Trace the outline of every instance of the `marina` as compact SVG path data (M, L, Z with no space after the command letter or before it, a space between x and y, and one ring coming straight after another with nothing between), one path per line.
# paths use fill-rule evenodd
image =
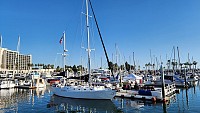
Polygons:
M49 113L61 112L65 113L70 112L80 112L84 113L88 112L109 113L125 113L152 112L161 113L165 112L168 113L187 112L198 113L199 104L200 86L199 82L197 82L195 86L188 89L180 89L180 93L175 95L169 99L171 100L167 102L165 106L163 106L163 103L144 100L133 99L121 98L116 97L111 100L92 100L78 99L66 98L53 95L53 94L50 87L45 88L33 89L7 89L9 90L4 89L0 90L0 103L1 101L0 107L0 111L3 112L11 113L22 112L28 112L32 113L37 112L51 112Z
M10 3L4 0L2 0L0 10L3 16L0 28L0 52L0 112L5 113L109 113L198 113L200 101L200 74L199 59L197 43L200 35L196 30L199 23L198 14L200 2L195 1L189 2L185 0L181 2L176 0L172 3L167 4L162 1L109 1L103 0L99 1L89 0L76 1L72 0L48 1L38 1L40 0L25 2L22 7L22 1ZM12 42L16 42L16 38L10 38L15 36L18 31L17 46ZM1 34L6 37L4 42ZM189 38L194 37L194 39Z

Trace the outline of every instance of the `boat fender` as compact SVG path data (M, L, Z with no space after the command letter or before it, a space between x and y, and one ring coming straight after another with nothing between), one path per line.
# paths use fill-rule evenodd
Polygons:
M156 102L156 97L152 97L152 102Z

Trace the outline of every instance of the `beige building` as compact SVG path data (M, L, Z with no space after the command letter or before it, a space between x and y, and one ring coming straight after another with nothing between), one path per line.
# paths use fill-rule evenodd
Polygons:
M19 54L19 52L15 51L9 50L6 48L0 48L0 71L5 72L6 72L6 73L10 71L10 72L14 70L14 74L15 73L18 71L22 73L24 73L29 72L27 71L31 69L30 64L32 64L32 57L31 55L27 55Z

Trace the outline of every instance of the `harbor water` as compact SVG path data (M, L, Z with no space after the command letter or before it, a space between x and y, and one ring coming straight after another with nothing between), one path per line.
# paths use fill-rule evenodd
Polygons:
M136 100L117 98L112 99L114 100L90 100L74 99L59 97L52 94L51 89L50 87L39 89L18 89L0 90L0 113L27 113L25 112L32 113L75 113L129 113L148 113L146 112L153 113L199 113L200 95L200 85L198 81L195 86L188 89L180 89L180 93L173 96L167 104L159 103L153 103L150 101Z

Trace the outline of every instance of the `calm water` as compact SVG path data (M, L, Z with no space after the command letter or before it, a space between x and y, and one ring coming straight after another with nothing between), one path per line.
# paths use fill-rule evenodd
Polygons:
M24 112L33 113L66 113L64 112L73 113L83 113L81 112L89 113L87 112L94 113L123 113L121 112L128 113L164 113L162 112L171 113L199 113L200 111L199 107L200 101L200 86L198 82L197 85L187 90L185 89L181 89L180 94L175 95L166 106L161 103L151 103L153 102L135 100L125 99L116 98L111 101L106 100L84 100L64 98L52 95L52 93L49 86L45 89L40 89L30 90L20 89L0 90L0 113L26 113Z

